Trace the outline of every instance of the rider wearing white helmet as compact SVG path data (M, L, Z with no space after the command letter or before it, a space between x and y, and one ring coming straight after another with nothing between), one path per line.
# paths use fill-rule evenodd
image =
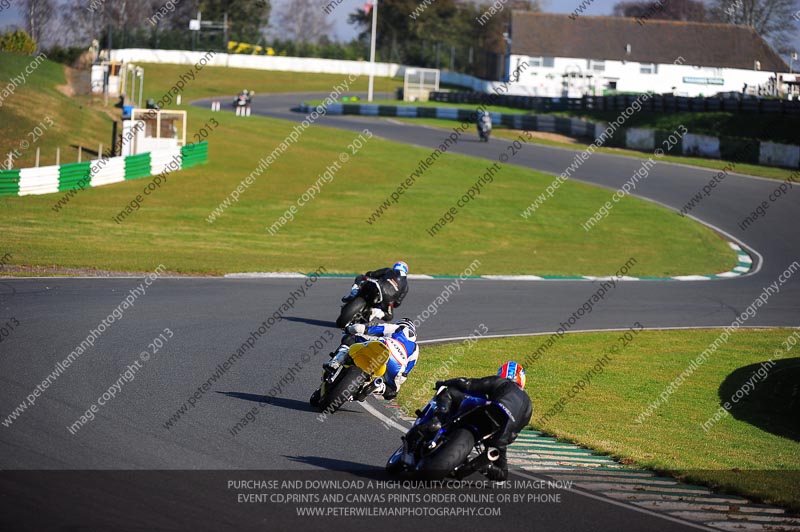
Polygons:
M322 366L328 371L335 371L345 359L351 346L356 343L365 343L376 340L381 342L388 348L390 355L385 373L383 386L372 393L388 400L393 399L415 366L419 356L419 350L416 331L413 321L407 318L402 318L394 324L389 323L368 327L363 324L359 324L348 326L341 345L335 352L331 353L332 359ZM312 405L319 399L319 389L312 396L310 401Z
M408 291L408 284L407 279L408 271L408 266L404 261L400 261L394 264L392 268L384 268L374 271L366 272L366 274L357 276L349 294L341 299L344 302L349 302L357 295L361 286L367 279L371 279L379 281L383 295L383 300L380 308L385 315L381 319L389 320L393 319L393 309L400 306Z

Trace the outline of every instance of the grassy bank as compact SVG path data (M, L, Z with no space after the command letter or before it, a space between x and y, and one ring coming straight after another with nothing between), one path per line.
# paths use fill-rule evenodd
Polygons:
M230 100L244 88L256 93L317 92L330 93L336 85L342 86L343 81L348 80L348 89L345 95L354 92L365 92L368 88L368 76L359 76L350 82L347 74L327 74L292 72L216 67L207 66L197 73L194 80L186 82L182 98L185 103L194 99L218 96L230 96ZM190 69L190 65L150 64L143 64L145 71L145 84L146 96L158 100L173 87L183 73ZM375 93L392 92L403 84L402 79L375 77L374 82Z
M101 142L107 149L112 139L112 124L119 111L111 107L107 113L99 106L93 107L91 97L67 97L67 80L64 69L61 65L46 60L28 75L24 84L19 85L13 94L6 98L0 108L0 163L5 167L8 153L17 150L19 154L14 156L13 167L18 168L33 166L35 162L36 148L40 148L40 166L56 164L56 149L61 148L61 163L74 162L78 159L78 145L84 148L83 161L94 157ZM6 87L12 78L20 79L20 75L31 62L33 57L0 52L0 87ZM30 145L26 150L24 142Z

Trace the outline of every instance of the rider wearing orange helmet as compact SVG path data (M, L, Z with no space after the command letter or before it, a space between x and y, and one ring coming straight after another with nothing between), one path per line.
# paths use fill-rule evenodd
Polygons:
M509 361L499 368L497 375L475 379L457 378L437 382L436 387L446 386L447 388L437 399L437 415L443 422L447 417L448 413L456 411L465 393L502 404L508 411L510 419L504 430L485 443L500 450L500 458L489 466L486 475L491 480L502 481L507 478L508 473L506 449L517 437L530 421L532 414L532 404L528 394L524 391L525 379L525 371L517 362Z

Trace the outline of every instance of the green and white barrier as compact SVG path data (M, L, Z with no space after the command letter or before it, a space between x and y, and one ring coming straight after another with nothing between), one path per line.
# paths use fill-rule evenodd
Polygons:
M201 143L151 152L132 156L104 158L84 162L24 169L0 170L0 197L49 194L90 187L96 187L188 168L207 161L208 153L207 141Z
M746 139L702 135L687 133L674 144L667 154L729 160L741 163L792 168L800 168L800 146ZM579 119L547 115L510 114L490 112L493 123L524 130L557 133L573 137L599 138L608 125ZM335 103L327 106L327 114L421 118L435 118L467 122L475 122L477 108L435 107L419 107L415 106ZM622 128L604 142L606 147L624 148L651 153L670 136L672 132L634 128ZM303 104L299 107L302 112L309 112L313 107Z

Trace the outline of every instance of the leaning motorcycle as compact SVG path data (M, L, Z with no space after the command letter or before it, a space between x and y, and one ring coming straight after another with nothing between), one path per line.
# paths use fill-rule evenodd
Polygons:
M336 321L337 328L343 329L350 325L357 324L368 324L377 317L384 299L384 294L379 280L373 279L367 279L361 285L358 292L353 299L343 305L339 316Z
M446 387L440 387L437 393L423 409L416 412L417 418L413 426L402 439L403 445L387 460L386 471L391 474L404 475L421 480L441 480L448 476L463 479L475 472L483 471L500 457L499 450L486 444L487 440L502 432L513 416L502 404L467 394L455 413L451 414L445 422L440 422L436 414L437 399Z
M363 401L374 391L384 386L382 377L385 373L390 355L388 347L380 341L371 341L365 344L355 344L350 347L348 355L339 368L334 371L326 369L323 375L322 383L315 395L319 394L317 400L312 396L311 404L320 410L329 414L336 411L349 401Z

